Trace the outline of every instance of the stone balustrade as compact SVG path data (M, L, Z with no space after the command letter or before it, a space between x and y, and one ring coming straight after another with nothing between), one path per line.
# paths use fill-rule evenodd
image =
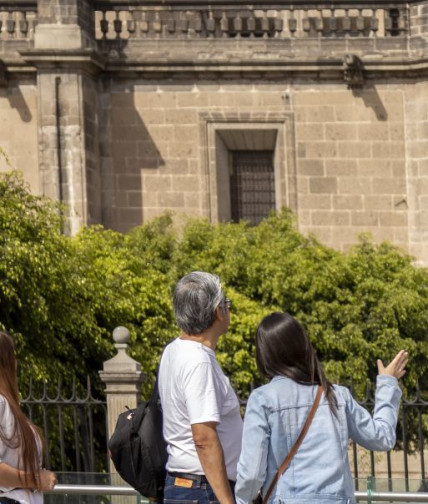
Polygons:
M37 23L37 7L36 3L20 4L14 5L10 2L0 2L0 40L4 41L11 40L33 40L35 27Z
M258 5L241 7L237 4L220 7L204 4L185 7L170 5L125 7L120 4L116 6L112 3L109 7L105 5L96 12L96 35L99 40L125 39L208 38L335 38L358 37L390 37L406 35L409 31L409 20L407 8L400 4L395 7L377 5L373 2L371 7L358 7L341 4L337 7L317 8L269 5L265 7Z
M234 2L199 4L195 1L185 5L173 0L166 3L159 0L148 2L123 2L123 0L94 1L96 39L101 40L216 38L261 38L265 39L308 38L324 38L328 39L366 37L372 38L399 37L411 33L411 22L408 5L400 1L386 4L382 1L358 4L351 0L349 4L332 2L327 5L320 4L316 5L302 2L287 5L269 4L250 4L240 5L240 0ZM0 40L33 40L35 27L37 23L37 2L29 0L0 1Z

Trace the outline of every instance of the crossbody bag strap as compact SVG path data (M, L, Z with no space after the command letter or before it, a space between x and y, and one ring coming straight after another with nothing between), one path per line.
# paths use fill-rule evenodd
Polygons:
M288 454L279 468L268 489L265 496L263 498L263 504L266 504L280 477L284 473L292 459L296 453L306 435L312 421L314 417L320 401L323 391L322 386L318 386L317 393L313 404L310 410L307 418L302 430L299 435L294 445Z

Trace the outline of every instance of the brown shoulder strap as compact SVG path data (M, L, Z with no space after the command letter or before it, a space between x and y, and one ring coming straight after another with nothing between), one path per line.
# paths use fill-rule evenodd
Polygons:
M318 386L317 394L302 430L299 435L294 445L281 465L278 470L270 485L266 494L263 498L263 504L266 504L280 477L284 473L292 459L296 453L306 435L312 421L314 417L320 401L323 390L322 386Z

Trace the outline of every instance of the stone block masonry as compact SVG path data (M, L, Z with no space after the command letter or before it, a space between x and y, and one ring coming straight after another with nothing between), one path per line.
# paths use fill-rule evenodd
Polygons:
M1 7L0 64L0 145L6 150L13 166L23 170L32 190L67 203L69 230L73 234L84 224L98 223L123 232L169 210L194 217L205 217L214 222L231 219L230 170L234 151L271 151L274 171L275 207L288 206L295 212L297 225L302 233L314 233L326 244L346 251L362 232L371 232L376 240L390 240L424 263L428 262L428 63L427 0L412 2L409 7L341 3L341 8L319 9L303 4L293 10L283 5L257 6L249 4L239 9L212 9L206 4L168 9L163 2L146 5L109 0L94 3L87 0L35 0L34 5L9 2L8 11ZM357 68L343 67L346 54L362 65ZM8 169L2 159L0 169Z

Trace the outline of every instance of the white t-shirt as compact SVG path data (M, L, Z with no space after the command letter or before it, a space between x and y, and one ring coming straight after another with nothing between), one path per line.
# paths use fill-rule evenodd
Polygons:
M15 500L23 504L43 504L43 494L39 492L34 492L24 489L15 489L0 486L0 497L7 497ZM0 426L3 433L8 437L12 435L14 428L14 417L8 402L4 396L0 394ZM0 439L0 464L5 463L12 467L23 470L23 467L19 465L20 448L11 448ZM41 452L41 448L39 445L39 449Z
M237 464L241 449L242 430L243 426L238 399L230 384L229 379L225 376L216 359L214 351L198 342L178 338L167 346L163 354L159 371L159 389L164 417L163 432L168 445L168 461L166 467L168 471L198 474L204 474L195 446L191 429L192 424L208 422L216 422L219 439L223 449L228 480L236 480Z

